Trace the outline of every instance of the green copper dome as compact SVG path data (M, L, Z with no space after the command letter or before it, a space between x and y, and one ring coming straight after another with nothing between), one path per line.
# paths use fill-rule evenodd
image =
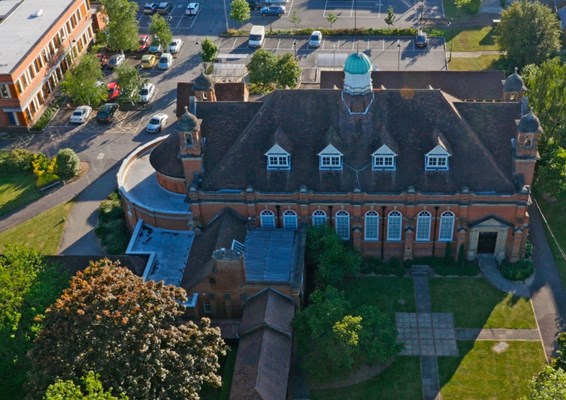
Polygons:
M365 53L357 52L350 55L346 60L344 66L344 72L352 74L366 74L372 70L372 64L369 58Z

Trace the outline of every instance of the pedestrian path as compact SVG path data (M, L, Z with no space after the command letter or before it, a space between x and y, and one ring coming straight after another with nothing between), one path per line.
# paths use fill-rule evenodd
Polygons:
M540 333L538 329L486 329L464 328L456 328L456 340L483 340L522 341L541 341Z
M518 296L530 298L530 292L528 286L522 282L510 281L503 277L500 271L494 256L492 255L478 255L477 258L479 263L479 267L482 274L490 283L498 289L507 293L511 293Z

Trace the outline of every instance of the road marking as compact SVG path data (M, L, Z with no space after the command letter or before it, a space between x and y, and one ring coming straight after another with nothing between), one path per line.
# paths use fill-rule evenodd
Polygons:
M106 153L99 153L96 158L98 160L102 160L104 158L105 154Z
M281 39L278 39L277 45L275 50L278 50L281 42Z

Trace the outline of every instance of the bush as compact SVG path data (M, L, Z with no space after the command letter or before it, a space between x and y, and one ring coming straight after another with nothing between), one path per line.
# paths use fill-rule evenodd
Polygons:
M458 262L453 259L430 257L421 257L411 260L411 265L428 265L434 269L437 275L446 276L450 275L463 276L476 276L479 272L478 267L466 260L463 266L459 266Z
M38 120L31 128L32 131L42 131L47 125L58 109L56 106L49 106L44 112Z
M64 148L66 149L62 149L57 153L55 165L55 170L57 174L61 179L66 180L74 177L78 175L80 167L80 162L79 158L73 150L69 148Z
M32 171L32 162L34 154L30 151L25 149L15 149L10 151L0 151L0 174L7 174L20 172L25 171Z
M46 186L58 180L59 180L59 176L55 173L55 158L49 159L45 155L41 153L33 154L32 162L33 172L36 177L36 186L39 188Z
M412 36L416 35L417 29L415 28L397 28L393 29L383 28L359 28L354 30L353 28L340 28L336 29L320 28L321 33L325 36ZM289 29L269 30L267 33L268 36L310 36L313 30L312 28L304 28L300 29ZM227 36L242 36L242 32L234 29L229 29L226 33Z
M514 281L523 281L529 277L534 273L534 269L532 261L530 259L526 259L513 263L511 263L505 260L500 264L499 268L503 276L507 279Z
M525 258L530 259L532 255L533 250L533 246L531 242L528 239L525 244Z
M126 225L124 210L121 204L120 197L117 190L108 196L109 197L100 203L99 210L99 214L97 226L95 232L106 252L110 254L124 254L130 238L130 233Z

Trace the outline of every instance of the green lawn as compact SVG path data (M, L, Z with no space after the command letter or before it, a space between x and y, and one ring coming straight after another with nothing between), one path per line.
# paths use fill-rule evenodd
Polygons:
M566 252L566 214L564 204L564 202L558 201L545 201L541 196L537 196L537 201L545 217L551 228L553 233L561 248ZM547 231L547 236L560 276L561 281L563 286L566 287L566 262L557 247L549 233Z
M530 379L540 371L545 363L543 351L540 342L518 341L508 341L509 349L499 354L492 350L493 346L499 343L494 341L466 341L458 343L460 357L439 357L439 378L442 398L463 400L502 399L500 400L516 399L525 394Z
M388 369L376 377L361 384L333 390L317 391L311 392L311 398L314 400L364 400L368 399L391 400L412 400L422 398L422 388L420 368L420 362L418 357L398 357Z
M452 52L496 51L500 50L495 42L494 32L491 26L463 27L459 27L455 26L455 28L446 27L436 28L431 31L431 35L438 36L444 36L446 42L445 46L447 53Z
M202 400L228 400L229 398L230 390L232 382L233 373L235 365L237 352L237 345L233 346L230 346L226 357L221 362L221 367L219 371L220 375L222 375L222 388L216 389L209 387L204 387L199 395Z
M506 294L496 289L483 279L479 278L438 278L430 280L432 312L453 312L455 327L466 328L497 328L520 329L537 328L530 300Z
M454 5L454 0L443 0L443 6L446 18L448 19L452 19L457 23L455 24L461 23L468 22L473 19L475 15L479 10L481 0L472 0L469 4L464 7L459 8Z
M361 277L359 278L352 278L345 286L346 295L354 307L358 307L364 305L373 305L378 307L393 317L395 312L415 312L415 304L413 288L413 281L411 278L389 277Z
M489 54L484 54L477 57L469 58L459 58L453 57L451 61L447 64L450 71L480 71L494 69L494 65L499 58L499 55Z
M67 202L52 208L28 220L0 233L0 252L6 242L17 242L26 244L46 255L53 255L57 254L57 250L63 230L66 218L74 202Z
M25 173L18 174L0 175L0 216L6 215L23 206L32 202L41 197L41 193L37 189L35 185L35 178L33 174Z

